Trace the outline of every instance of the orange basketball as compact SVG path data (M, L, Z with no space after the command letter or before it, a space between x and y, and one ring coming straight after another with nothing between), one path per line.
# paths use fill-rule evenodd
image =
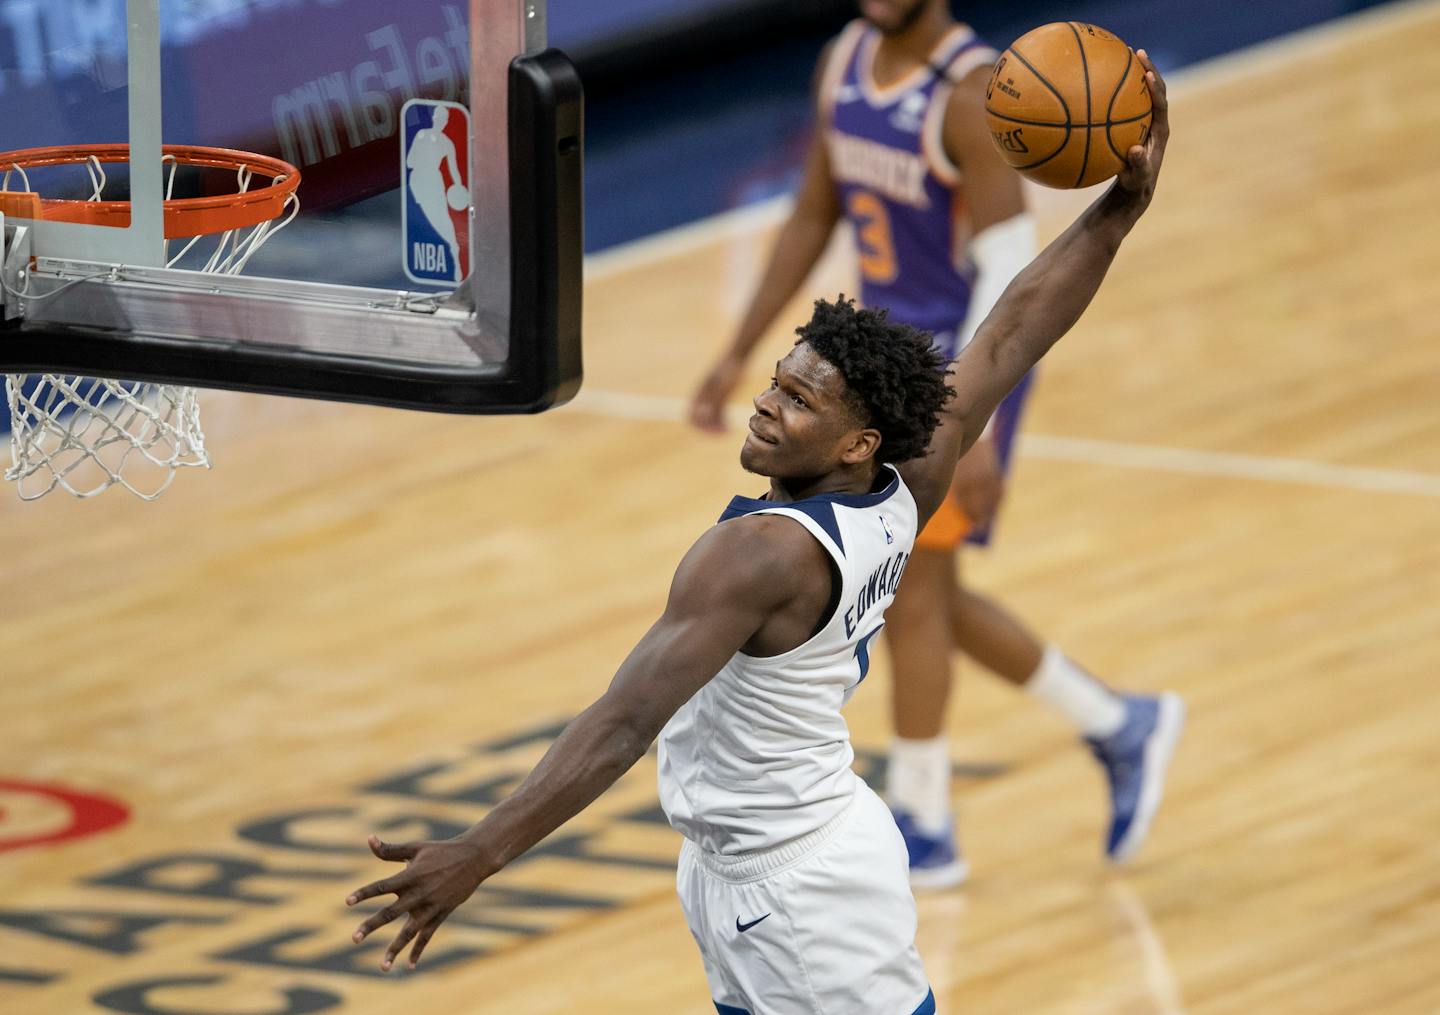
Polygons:
M1088 187L1112 177L1122 169L1127 149L1145 141L1151 122L1151 100L1142 63L1122 40L1099 27L1077 22L1057 22L1038 27L1016 40L997 60L987 91L986 114L994 142L1007 163L1025 176L1047 186L1064 189Z

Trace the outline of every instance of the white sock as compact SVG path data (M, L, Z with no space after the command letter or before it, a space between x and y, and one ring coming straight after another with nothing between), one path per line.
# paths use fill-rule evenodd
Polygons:
M951 821L950 795L950 763L948 738L942 735L932 739L922 740L897 738L892 741L887 777L887 800L892 807L908 811L915 819L923 832L937 834L945 829Z
M1040 664L1025 686L1030 693L1049 704L1072 721L1085 737L1104 738L1113 735L1124 724L1126 712L1123 700L1068 658L1055 645L1047 645Z

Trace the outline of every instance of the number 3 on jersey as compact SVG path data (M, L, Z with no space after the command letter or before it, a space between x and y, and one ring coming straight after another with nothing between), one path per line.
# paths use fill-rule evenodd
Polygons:
M873 284L886 285L894 282L898 274L891 224L885 205L878 197L868 191L854 191L847 201L849 215L856 224L856 236L860 254L860 267L865 280Z

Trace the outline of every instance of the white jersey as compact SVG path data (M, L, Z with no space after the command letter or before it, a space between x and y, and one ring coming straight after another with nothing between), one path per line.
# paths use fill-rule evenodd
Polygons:
M858 779L852 771L853 753L841 709L868 673L870 650L911 553L917 529L917 506L897 470L886 464L872 493L823 495L784 504L736 496L719 522L753 514L782 515L802 524L830 555L839 590L817 634L784 654L760 658L738 653L670 719L659 738L659 786L662 806L672 826L707 853L730 855L768 849L816 831L837 816L851 801Z

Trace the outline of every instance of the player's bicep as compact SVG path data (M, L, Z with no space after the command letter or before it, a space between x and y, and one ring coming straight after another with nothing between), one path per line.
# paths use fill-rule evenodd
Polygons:
M621 666L605 696L624 713L632 716L647 736L653 737L675 711L709 681L783 603L789 593L784 580L777 581L770 556L743 532L721 526L706 534L691 550L676 571L665 610Z

